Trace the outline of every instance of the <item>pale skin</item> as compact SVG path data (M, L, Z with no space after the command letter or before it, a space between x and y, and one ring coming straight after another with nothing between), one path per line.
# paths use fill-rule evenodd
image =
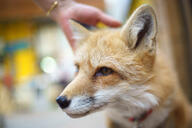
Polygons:
M85 24L94 26L99 22L101 22L108 26L113 27L118 27L122 24L119 21L115 20L109 16L104 13L100 10L94 7L83 4L81 4L71 0L57 0L59 4L58 5L56 8L51 11L50 16L53 20L54 20L60 25L66 36L73 50L75 49L74 44L75 40L73 38L72 32L70 28L69 21L69 19L77 20L78 21ZM33 0L46 12L48 11L52 4L55 0Z

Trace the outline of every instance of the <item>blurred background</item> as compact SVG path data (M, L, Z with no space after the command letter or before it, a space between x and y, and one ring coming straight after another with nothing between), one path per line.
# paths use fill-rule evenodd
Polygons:
M30 0L0 0L0 128L75 128L79 127L88 128L105 128L105 113L103 112L96 113L80 119L72 119L67 116L60 110L56 104L55 99L68 83L72 80L74 72L73 59L73 54L63 33L59 26L52 20L45 16L45 12L44 12ZM159 31L157 39L159 47L162 48L167 56L171 61L177 72L182 87L189 99L192 99L192 16L192 0L75 0L78 2L94 6L102 10L123 23L138 6L145 3L152 5L157 13L159 27ZM99 28L105 28L104 24L100 23L96 26Z

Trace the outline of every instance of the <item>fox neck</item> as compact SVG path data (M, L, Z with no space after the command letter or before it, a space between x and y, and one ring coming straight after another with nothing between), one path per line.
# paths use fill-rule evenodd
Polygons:
M167 104L171 102L167 101L163 106L157 107L152 108L153 110L145 119L140 122L141 121L129 121L130 117L138 117L145 112L147 111L141 108L129 107L129 111L128 108L126 111L126 105L124 106L116 106L115 108L111 108L107 109L107 114L110 119L116 122L125 126L126 127L134 127L139 128L137 127L148 128L155 128L163 124L164 124L165 120L167 119L169 114L172 109L172 108ZM129 116L132 115L134 116ZM162 116L159 116L160 115Z

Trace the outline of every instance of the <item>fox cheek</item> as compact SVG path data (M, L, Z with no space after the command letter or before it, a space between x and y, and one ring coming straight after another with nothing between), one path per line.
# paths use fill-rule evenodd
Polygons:
M95 82L93 82L97 85L104 87L110 86L114 86L118 84L122 79L117 73L116 73L113 74L108 76L100 77L96 78Z

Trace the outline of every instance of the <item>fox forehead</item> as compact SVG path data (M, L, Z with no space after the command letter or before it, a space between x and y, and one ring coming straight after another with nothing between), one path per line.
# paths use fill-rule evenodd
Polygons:
M134 57L130 53L128 48L124 42L121 39L119 35L119 31L117 31L103 30L104 31L93 32L87 39L80 43L77 49L75 56L75 63L80 65L83 64L87 64L95 68L99 66L107 66L116 68L124 66L121 64L124 64L132 61Z

